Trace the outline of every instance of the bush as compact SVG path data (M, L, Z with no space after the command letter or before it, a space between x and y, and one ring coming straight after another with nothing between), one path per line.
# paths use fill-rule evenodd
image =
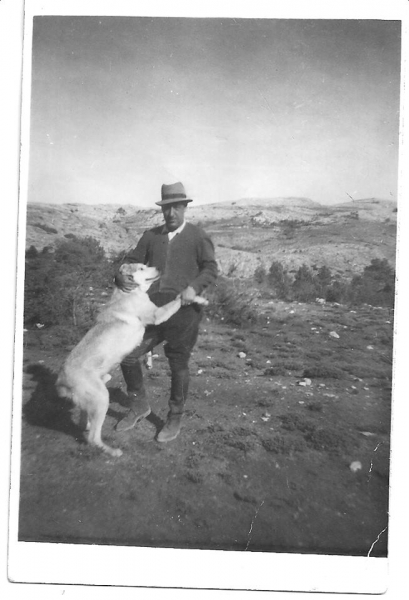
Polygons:
M248 287L243 287L237 282L228 279L224 277L219 277L216 284L210 289L207 294L210 304L208 311L210 315L221 318L227 323L238 326L243 327L257 323L259 319L258 313L253 304L254 300Z
M331 283L332 279L332 274L328 267L324 265L318 269L318 273L315 276L315 281L317 285L323 288L323 290L328 287Z
M305 263L296 271L293 279L281 262L275 261L271 264L267 277L265 279L263 269L260 265L254 273L254 279L259 284L267 283L273 290L273 294L277 299L289 301L311 302L317 297L325 299L329 302L337 302L346 304L357 305L365 303L377 306L393 307L395 291L395 272L386 259L373 259L360 275L355 275L349 282L335 279L327 266L309 268Z
M26 259L30 259L35 258L38 256L38 252L34 245L31 245L26 251L25 255Z
M307 265L303 264L298 270L295 275L294 281L292 285L293 298L298 301L303 302L309 302L315 299L319 294L319 284L317 284L316 277Z
M360 304L365 303L377 306L386 306L393 307L394 303L395 289L395 273L386 259L373 259L370 265L364 268L362 275L356 276L351 280L349 294L351 303L356 304Z
M48 325L61 325L69 323L83 327L90 326L95 316L98 305L88 294L90 287L105 287L112 277L113 269L98 241L90 237L60 242L54 253L44 252L36 256L30 255L26 261L25 282L25 296L24 319L27 326L38 322Z
M273 289L276 297L281 300L290 300L291 282L291 278L287 271L280 262L274 261L271 265L269 270L268 279L268 283Z
M259 265L256 269L254 273L254 279L256 283L260 285L262 284L266 281L267 277L267 273L263 265Z
M349 284L346 284L339 281L334 281L326 290L323 296L327 302L337 302L339 303L347 301L349 297Z
M301 225L301 222L297 220L291 219L285 219L280 221L280 225L282 229L284 237L288 238L286 239L291 239L295 236L295 232L297 228Z

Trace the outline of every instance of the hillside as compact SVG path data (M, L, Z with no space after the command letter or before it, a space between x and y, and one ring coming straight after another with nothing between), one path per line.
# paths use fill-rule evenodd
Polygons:
M396 228L396 204L388 200L365 199L332 206L322 205L305 198L246 198L234 202L203 205L189 205L188 219L204 227L212 237L216 247L217 256L222 272L245 277L251 276L260 264L267 268L273 260L278 260L291 269L296 269L303 263L318 267L325 264L336 272L347 276L359 271L374 258L385 258L393 265L395 258ZM124 251L133 247L143 231L162 222L161 212L155 208L147 209L134 206L69 204L61 205L29 203L27 209L26 249L33 245L39 250L47 246L54 247L59 240L75 235L80 237L91 236L98 239L108 254Z

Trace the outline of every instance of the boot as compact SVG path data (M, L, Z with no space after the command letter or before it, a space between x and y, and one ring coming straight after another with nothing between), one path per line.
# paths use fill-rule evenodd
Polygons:
M180 434L182 415L184 410L184 406L186 401L189 383L189 373L188 369L181 369L172 371L171 388L171 394L169 402L170 411L169 411L165 425L159 433L157 437L157 442L168 442L176 438Z
M142 419L146 417L150 414L151 410L146 397L146 391L143 382L143 375L141 366L139 361L131 365L121 364L121 368L127 387L127 393L130 406L128 414L121 420L117 424L115 429L119 432L124 432L131 429Z
M168 442L173 440L180 434L182 414L173 414L169 412L166 423L162 429L159 433L157 437L157 442Z

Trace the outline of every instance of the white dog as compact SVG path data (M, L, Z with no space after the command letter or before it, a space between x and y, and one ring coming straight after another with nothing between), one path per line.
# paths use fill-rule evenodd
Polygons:
M159 273L155 267L148 267L142 264L123 264L119 270L122 274L131 276L138 287L128 293L116 288L110 300L101 310L94 325L68 356L59 373L56 384L58 396L71 398L81 411L80 424L88 430L88 443L99 447L112 456L122 456L122 450L110 447L101 440L101 429L109 406L109 394L105 384L111 379L109 372L115 367L135 348L142 342L146 325L158 325L167 320L181 308L181 301L179 297L162 307L158 307L151 302L146 292L152 283L159 278ZM196 296L194 302L201 304L209 304L203 297Z

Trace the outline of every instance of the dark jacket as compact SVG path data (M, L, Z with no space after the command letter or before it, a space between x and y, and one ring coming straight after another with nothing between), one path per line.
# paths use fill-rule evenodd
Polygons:
M136 247L126 257L124 262L136 263L137 262L156 267L161 273L161 279L152 285L149 291L150 296L157 292L171 293L175 295L191 285L198 295L207 287L216 280L218 271L214 253L214 246L209 236L199 227L187 222L183 230L169 242L166 226L162 225L147 231L143 234Z

